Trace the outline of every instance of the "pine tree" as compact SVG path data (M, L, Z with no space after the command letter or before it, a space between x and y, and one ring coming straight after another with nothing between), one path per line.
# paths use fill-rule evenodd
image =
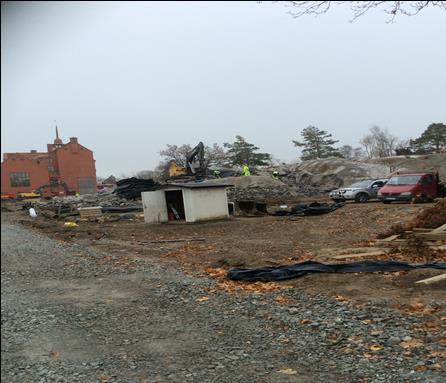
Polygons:
M426 129L419 138L410 141L410 147L414 152L418 154L431 153L440 153L446 149L446 125L443 123L431 123Z
M271 155L267 153L256 153L256 151L260 149L254 145L249 143L241 136L237 135L235 143L224 143L224 147L228 149L227 154L231 161L231 165L241 165L246 164L250 166L260 166L267 165L271 159Z
M326 132L315 127L310 125L301 132L301 136L303 137L303 142L292 140L295 146L299 147L303 147L301 159L306 160L324 158L335 156L339 157L340 155L338 151L332 145L339 141L331 139L332 135Z

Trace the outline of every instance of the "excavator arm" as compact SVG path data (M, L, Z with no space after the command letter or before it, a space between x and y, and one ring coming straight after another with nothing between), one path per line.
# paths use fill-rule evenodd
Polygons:
M200 141L197 146L194 148L192 150L188 155L186 161L187 174L189 175L193 175L202 174L206 172L204 157L204 144ZM195 163L198 158L198 164L199 164L198 168L194 166L194 162Z
M34 189L34 193L43 194L44 190L48 188L56 188L60 186L64 189L65 195L68 195L69 190L68 185L63 181L57 180L53 180L48 183L43 185L42 185L35 190Z

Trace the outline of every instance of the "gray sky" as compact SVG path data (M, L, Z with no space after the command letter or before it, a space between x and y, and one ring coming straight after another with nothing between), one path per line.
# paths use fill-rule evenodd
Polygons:
M340 7L323 16L293 19L284 5L268 3L135 3L3 2L1 20L1 95L2 153L46 149L46 144L54 139L54 120L57 120L62 138L77 136L81 143L94 151L98 176L129 174L139 170L155 168L160 159L159 152L167 144L232 142L236 133L283 161L295 160L299 153L290 140L300 138L300 131L310 124L330 132L343 144L358 145L358 141L374 123L386 128L401 138L417 137L431 122L444 122L446 115L445 93L446 85L446 13L431 8L414 17L399 17L393 25L386 23L388 16L378 9L350 24L351 11Z

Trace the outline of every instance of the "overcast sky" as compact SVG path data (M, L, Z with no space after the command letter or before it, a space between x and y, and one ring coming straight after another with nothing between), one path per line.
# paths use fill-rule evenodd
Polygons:
M160 160L159 152L167 144L232 142L237 133L284 162L294 160L300 155L290 140L300 138L300 131L310 124L330 132L343 144L358 146L358 141L374 123L386 128L401 138L417 137L431 122L446 122L446 13L436 9L427 10L415 17L400 17L392 24L385 23L389 17L377 9L352 23L348 22L352 15L348 9L338 8L321 17L292 18L282 3L185 3L3 2L1 20L1 123L2 153L46 149L46 144L54 139L54 120L57 120L62 139L78 136L80 143L94 151L98 176L130 174L140 170L154 168Z

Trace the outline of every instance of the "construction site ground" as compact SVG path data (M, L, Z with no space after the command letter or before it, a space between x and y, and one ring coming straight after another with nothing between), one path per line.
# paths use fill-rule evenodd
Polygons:
M61 299L78 301L81 306L88 306L94 301L115 307L117 300L129 312L136 310L144 294L164 293L162 308L166 299L174 304L181 298L181 313L171 314L198 316L197 311L209 306L209 313L221 326L211 337L218 349L218 338L228 336L232 330L241 340L238 348L236 339L217 352L230 353L212 365L188 368L194 364L183 357L196 334L185 337L180 328L174 326L175 334L160 336L158 354L167 353L170 347L178 369L167 367L166 362L153 373L143 371L141 359L129 357L135 367L115 364L87 364L78 381L129 381L146 382L191 381L242 381L250 376L260 382L365 381L424 381L427 373L431 382L439 382L445 367L446 295L445 281L429 285L414 284L418 280L441 274L439 270L424 269L407 272L350 274L316 274L278 283L244 283L227 281L226 272L232 267L249 267L283 265L313 259L329 262L352 261L356 258L340 260L330 259L330 253L338 249L365 247L393 225L409 221L419 212L432 204L384 204L371 202L363 204L348 203L343 207L326 215L306 217L233 217L229 220L189 224L179 223L146 225L142 220L126 220L97 222L79 221L76 228L64 227L65 220L48 219L41 216L33 220L23 210L2 214L9 230L18 238L18 248L26 246L29 236L58 249L58 254L41 255L43 262L56 262L50 269L60 279L67 278ZM395 259L419 262L446 259L444 250L431 254L401 249L394 253ZM15 245L4 250L2 241L2 274L15 275L10 286L20 285L21 266L20 260L4 258ZM5 366L10 378L17 372L28 379L9 379L4 381L33 381L25 368L18 372L10 365L14 351L20 356L20 347L9 352ZM38 359L63 360L63 351L49 348L46 356L31 355L30 367ZM85 275L72 275L71 267L65 270L58 257L70 259L69 264L87 265ZM60 290L60 284L46 279L40 283L37 290L45 294ZM251 345L259 346L258 366L245 362L248 354L257 352ZM260 338L250 340L237 332L260 331ZM99 322L110 319L98 316L88 324L93 332ZM136 333L119 340L124 344L135 341ZM2 316L11 309L2 299ZM74 363L83 358L79 355L72 355L68 358ZM10 306L16 293L14 289L7 298ZM124 320L121 324L124 332L132 332ZM175 283L163 280L167 272L170 279L175 274ZM131 282L138 290L131 292L126 284ZM33 344L30 353L38 353L39 347ZM35 257L30 246L25 257ZM140 336L141 326L132 322ZM165 317L170 327L174 317ZM236 323L235 312L244 323ZM193 332L199 332L201 327L193 325ZM162 315L160 311L158 325L162 326ZM254 328L247 329L251 317ZM388 255L379 259L392 259L393 255ZM91 379L89 367L96 375ZM207 332L210 324L202 324ZM320 369L312 364L321 362ZM37 267L47 269L45 263ZM44 301L53 299L46 295ZM111 281L109 275L117 276ZM79 347L90 348L88 344Z
M229 220L188 224L183 223L155 224L148 225L141 220L124 220L98 223L86 221L79 222L77 228L66 228L63 223L69 219L59 221L41 217L37 220L32 220L23 213L15 213L15 219L60 241L96 248L105 254L98 262L108 263L112 267L134 270L145 260L156 261L195 275L210 275L222 279L231 267L252 267L275 266L311 260L326 262L341 262L371 259L393 259L411 262L428 262L434 260L446 260L445 250L427 256L414 249L403 249L399 252L388 256L375 256L337 260L331 259L331 254L335 255L337 249L365 247L373 245L373 241L392 226L410 221L418 212L433 204L409 204L405 203L386 205L376 201L364 204L350 203L334 212L319 216L293 217L262 216L252 217L233 217ZM336 296L341 295L357 301L374 298L391 305L412 303L418 300L427 304L430 299L438 299L446 304L445 283L426 286L414 285L417 280L440 274L438 270L425 269L396 273L332 274L312 274L299 279L281 282L279 286L291 286L315 293L322 292ZM245 285L230 283L236 287ZM193 240L176 242L174 240Z

